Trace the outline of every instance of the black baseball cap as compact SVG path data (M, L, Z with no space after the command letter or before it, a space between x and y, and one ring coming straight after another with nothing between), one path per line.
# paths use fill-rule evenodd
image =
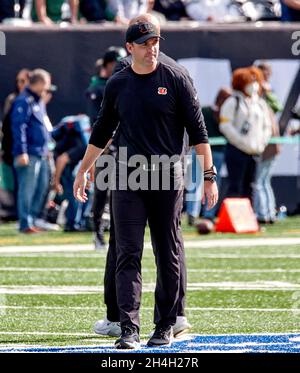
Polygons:
M137 23L132 25L127 29L126 36L126 42L132 43L133 42L137 44L142 44L146 41L151 38L157 37L164 40L160 35L160 33L157 27L151 23L149 22L145 22L143 23Z
M103 58L103 66L105 66L109 63L111 62L118 61L127 56L127 54L124 48L112 46L105 51Z

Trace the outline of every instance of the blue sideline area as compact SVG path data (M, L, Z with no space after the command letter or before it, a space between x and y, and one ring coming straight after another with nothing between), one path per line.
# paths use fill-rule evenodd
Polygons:
M25 348L27 347L18 347L0 348L0 353L9 352L25 352L36 353L34 352L54 353L122 353L126 352L131 353L184 353L210 352L216 353L219 352L254 353L300 353L300 334L242 334L236 335L190 335L181 340L175 340L171 347L157 348L149 348L144 345L138 350L117 350L113 347L112 343L99 346L76 346Z

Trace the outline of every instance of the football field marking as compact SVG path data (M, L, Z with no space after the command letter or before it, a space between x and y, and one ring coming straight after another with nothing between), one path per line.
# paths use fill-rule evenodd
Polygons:
M90 272L95 273L99 272L100 273L106 270L103 268L81 268L59 267L45 267L41 268L37 267L0 267L0 271L7 272L84 272ZM246 273L300 273L300 269L284 269L280 268L268 269L222 269L216 268L218 269L188 269L189 273ZM143 268L142 271L146 273L149 272L156 272L156 268Z
M211 289L215 288L221 290L276 290L280 291L289 290L300 290L300 284L296 284L280 281L267 281L243 282L224 281L226 282L188 283L187 290L192 291ZM103 293L103 286L69 286L65 285L57 286L35 285L26 285L22 286L16 285L9 285L5 286L0 286L0 294L30 294L67 295ZM143 292L154 292L155 288L155 283L149 283L147 284L143 284Z
M186 307L185 310L190 312L193 311L219 311L246 312L250 311L257 312L296 312L300 313L300 308L264 308L226 307ZM57 310L70 311L89 311L87 310L94 311L92 310L99 311L104 311L106 307L94 306L12 306L0 305L0 309L15 310L48 310L53 311ZM142 307L142 310L153 311L153 307Z
M221 353L228 352L235 353L256 352L260 353L269 352L300 352L300 337L299 333L283 333L273 334L269 333L247 334L208 335L188 335L180 339L175 339L171 346L167 346L160 348L150 348L145 346L144 336L143 335L142 346L137 350L125 351L129 353L134 352L155 354L161 352L169 353L172 352L183 352L187 353L192 352L216 352ZM116 350L113 345L114 339L96 339L94 345L54 346L45 346L43 347L39 345L27 347L19 344L12 345L11 343L0 347L0 352L46 352L85 353L89 352L98 353L111 353L126 352ZM89 337L89 334L81 333L57 333L57 336L69 334ZM23 333L26 335L47 335L50 333L38 332L32 332L31 334Z
M296 246L296 253L280 253L258 254L254 253L250 254L242 252L234 253L225 253L227 252L214 253L204 252L201 247L197 249L193 250L186 253L186 258L189 259L254 259L300 259L300 252L297 253L300 249ZM28 253L9 252L0 254L0 259L13 258L38 258L43 260L48 259L59 259L70 258L79 259L83 258L88 259L97 259L101 260L106 259L107 251L95 252L94 249L91 253L69 252L65 251L55 252L56 253L48 252L33 253L27 252ZM151 256L146 259L152 259L152 252ZM250 246L247 250L251 250Z
M208 240L185 240L184 243L185 248L215 248L219 247L223 248L230 247L240 247L271 246L294 245L300 245L300 237L289 237L285 238L279 237L274 238L240 238L232 239L232 238ZM15 253L36 252L61 252L65 251L69 252L88 251L95 252L93 245L89 244L68 244L64 245L50 245L28 246L6 246L0 247L0 254L17 252ZM152 246L150 242L145 242L144 248L148 249L152 249Z

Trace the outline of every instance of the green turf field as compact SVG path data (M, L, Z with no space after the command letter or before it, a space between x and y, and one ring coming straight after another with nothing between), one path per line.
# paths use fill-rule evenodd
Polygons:
M91 244L91 233L76 233L54 232L50 232L33 235L27 235L21 234L17 231L15 223L4 224L0 222L0 246L13 245L37 245L46 244L50 245L59 244ZM262 226L262 230L254 235L252 234L242 234L244 235L229 234L213 233L201 236L201 239L221 239L224 237L228 238L255 237L300 237L300 216L299 216L279 221L274 225ZM183 217L182 222L185 239L192 240L198 240L199 236L194 227L189 227L186 223L185 217ZM147 229L145 237L149 241L149 233Z
M199 247L186 249L188 276L188 290L186 312L189 320L193 326L192 334L300 332L300 245L270 245L238 247L221 247L201 248L201 240L225 239L233 236L216 234L200 237L190 228L184 227L184 236L187 241L199 239ZM9 345L94 345L104 343L113 343L115 339L102 337L93 334L92 327L95 321L104 315L104 308L102 287L106 252L68 250L60 252L33 252L19 253L15 251L0 254L0 346ZM14 224L0 226L0 246L11 245L31 245L77 243L91 243L91 234L66 234L62 233L42 234L30 237L15 233ZM142 328L141 332L144 340L152 328L153 302L153 292L155 280L154 260L151 249L145 249L143 259L143 281L144 289L141 314ZM275 238L300 237L300 217L287 219L254 236L253 239L268 237ZM238 235L237 239L247 237Z

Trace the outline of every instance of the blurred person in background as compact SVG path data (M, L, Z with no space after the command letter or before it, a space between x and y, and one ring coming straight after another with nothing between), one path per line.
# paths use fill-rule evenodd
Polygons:
M29 70L25 68L19 71L16 76L15 85L15 89L5 100L4 106L3 113L4 116L10 111L12 104L15 99L24 89L28 84L29 82L29 76L30 70Z
M196 176L203 172L200 163L197 158L194 149L192 151L192 161L189 167L188 173L189 181L189 185L188 190L196 195L194 199L186 201L186 209L189 225L195 225L199 216L201 211L202 187L202 182L201 178ZM229 88L222 88L217 94L214 105L210 106L202 107L202 111L206 126L209 138L214 137L221 137L222 135L219 129L219 118L221 106L227 98L231 96L232 92ZM217 173L217 184L220 191L221 176L220 172L224 159L224 155L225 145L211 145L213 160ZM202 216L207 219L214 220L217 210L217 205L208 211L203 204L202 209Z
M27 69L22 69L16 74L15 89L5 100L3 111L2 137L2 142L1 146L2 152L2 158L4 162L8 165L13 166L12 143L11 120L11 110L13 103L16 98L25 88L29 82L29 75L30 71Z
M257 156L262 154L271 136L272 130L272 123L269 108L265 101L260 96L261 92L261 88L257 77L250 68L240 68L233 71L232 81L233 95L227 99L221 107L220 116L220 130L228 141L225 152L225 159L228 172L228 184L227 197L243 197L248 198L253 202L253 185L255 180Z
M264 61L262 61L258 63L256 67L262 72L263 76L262 77L258 70L258 73L254 66L254 72L256 71L262 79L261 83L262 95L262 96L266 101L274 113L275 115L283 110L283 106L276 95L273 91L271 86L270 79L272 75L272 70L271 66L268 62Z
M112 46L105 51L103 58L98 59L95 63L95 74L91 78L89 86L86 92L86 94L88 101L88 105L87 112L90 118L91 124L95 121L99 112L99 108L101 107L105 86L107 81L112 74L116 64L116 62L124 58L127 54L124 48Z
M275 222L276 218L276 203L274 194L271 183L271 172L276 156L280 151L280 144L268 144L258 160L257 164L254 188L254 208L259 224L271 224ZM274 114L282 110L282 107L278 99L271 89L270 83L270 79L272 72L271 67L267 62L262 62L257 67L253 66L251 69L257 78L261 88L261 96L267 103L270 109L270 115L272 126L272 136L276 138L280 136L278 123Z
M37 183L42 190L47 190L46 195L42 194L38 195L37 199L33 207L32 212L34 226L43 230L50 231L59 231L60 229L59 225L48 222L46 218L46 213L45 208L50 190L53 171L53 153L49 151L47 157L42 157L41 164L38 183ZM44 91L42 95L42 100L46 107L50 101L51 101L53 97L53 93L57 90L57 86L51 85L48 90ZM50 136L53 130L53 127L51 122L46 112L45 111L44 122ZM49 137L48 150L52 142Z
M102 102L105 86L107 79L102 77L103 69L103 57L96 60L94 67L94 75L91 76L90 80L89 85L85 93L87 100L87 115L89 116L91 124L93 124L96 118L99 111L99 107L100 107Z
M77 21L78 11L78 0L33 0L31 17L34 22L39 22L47 26L52 25L66 19L74 23ZM67 15L65 14L64 7L67 6Z
M300 0L281 0L281 5L282 13L281 20L285 22L300 22Z
M18 185L17 180L16 171L13 165L13 159L12 148L13 144L11 124L11 110L13 103L18 95L25 89L29 82L29 69L22 69L17 73L15 83L15 88L13 92L5 99L3 110L3 117L0 138L1 136L1 160L6 167L3 173L3 180L5 184L11 185L11 196L13 208L14 212L15 210L14 216L16 216L17 194Z
M34 225L34 212L39 210L41 201L45 198L47 191L47 185L40 185L41 168L43 161L48 155L48 148L49 134L45 118L47 117L46 108L45 104L42 98L45 92L49 90L51 86L51 77L49 73L42 69L35 69L30 73L29 80L29 84L19 96L15 100L12 107L11 118L11 123L13 146L14 166L16 170L18 187L17 206L18 206L19 228L22 233L36 233L40 231Z
M211 107L203 107L202 110L208 133L209 138L214 137L218 138L222 136L219 128L220 122L220 111L222 106L226 99L232 95L232 90L229 88L221 88L217 94L214 105ZM213 162L216 168L217 174L217 181L218 189L221 190L221 169L224 162L225 150L225 145L211 145L212 152ZM217 213L218 205L214 206L211 210L207 210L204 204L203 209L202 216L207 219L214 220Z
M61 202L64 200L68 200L68 206L66 210L66 220L64 230L66 232L79 232L85 229L85 222L83 219L84 210L77 200L73 197L73 184L75 177L76 168L79 164L83 157L86 149L90 132L90 125L89 118L85 115L79 115L75 116L68 116L62 119L60 123L56 126L54 128L51 134L56 143L54 151L55 168L55 172L53 180L53 186L57 194L54 202Z
M228 0L185 0L184 2L187 15L193 20L202 21L223 22L227 20L225 19L231 20L229 19L238 15L237 10L231 7L232 1Z
M155 0L154 4L153 9L155 12L163 14L165 18L169 21L178 21L183 18L187 17L186 9L185 8L184 1L178 0Z
M130 19L134 18L140 14L150 12L154 5L152 0L107 0L108 6L110 10L114 15L114 21L119 24L128 25Z
M13 18L22 18L22 16L25 4L25 0L17 0L19 1L11 0L1 0L0 3L0 21L1 23L4 19Z
M112 75L118 61L127 56L127 53L124 48L112 46L105 51L103 58L96 61L96 75L92 77L90 85L87 91L88 103L88 112L90 117L91 123L94 123L97 117L103 99L104 91L107 81ZM104 233L105 225L102 217L104 212L105 206L108 201L108 196L109 190L107 189L103 190L96 187L96 181L103 168L97 166L96 162L95 175L94 197L93 204L93 215L95 234L95 249L104 249L106 245L104 238ZM115 155L115 148L113 144L110 144L107 148L104 154Z
M79 1L79 10L82 16L89 22L99 23L103 22L107 20L113 20L113 15L108 6L107 5L108 1L106 0L77 0L78 3Z

